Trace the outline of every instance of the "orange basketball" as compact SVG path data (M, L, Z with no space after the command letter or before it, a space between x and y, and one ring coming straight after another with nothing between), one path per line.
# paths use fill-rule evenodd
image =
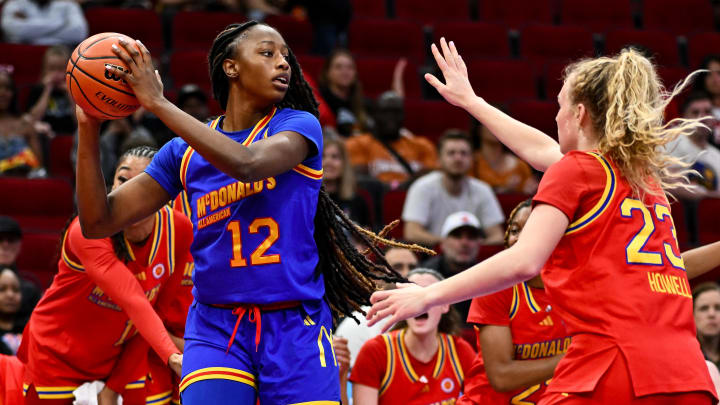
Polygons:
M135 43L132 39L122 34L116 33L100 33L88 38L78 45L73 52L67 65L66 74L67 87L75 102L88 114L101 119L117 119L125 117L131 114L141 106L129 85L114 74L106 70L106 65L112 65L127 71L128 69L124 62L113 53L111 46L115 43L119 48L118 39L123 38L130 43Z

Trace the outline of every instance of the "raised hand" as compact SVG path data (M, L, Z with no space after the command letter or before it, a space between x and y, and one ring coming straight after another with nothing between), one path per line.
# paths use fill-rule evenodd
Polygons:
M168 362L168 366L179 376L183 375L182 374L182 367L183 355L179 353L175 353L170 356Z
M372 306L367 315L368 322L368 326L371 326L385 318L390 317L383 327L382 334L398 322L418 315L427 312L429 306L426 297L426 289L417 285L405 283L406 284L398 284L399 289L391 290L378 291L372 294L371 299Z
M127 66L130 72L125 72L113 66L106 65L106 69L128 83L141 105L152 112L154 106L161 102L164 98L163 93L163 85L159 75L155 69L153 63L152 58L148 50L140 40L134 41L134 45L121 38L119 40L120 47L113 45L113 51Z
M467 68L462 58L458 53L456 47L452 41L448 44L444 38L441 38L440 43L442 50L442 55L436 45L432 43L431 50L436 62L444 76L445 83L442 83L438 78L431 74L425 74L425 78L449 103L465 109L476 96L468 78Z

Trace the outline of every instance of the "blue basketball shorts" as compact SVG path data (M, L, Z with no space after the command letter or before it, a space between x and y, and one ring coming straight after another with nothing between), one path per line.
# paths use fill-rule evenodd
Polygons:
M183 405L241 404L255 405L258 399L261 405L299 404L306 405L340 405L339 372L332 344L332 316L329 308L324 300L302 302L290 308L269 310L246 307L238 323L238 310L214 307L195 302L190 306L186 326L182 376L180 389Z

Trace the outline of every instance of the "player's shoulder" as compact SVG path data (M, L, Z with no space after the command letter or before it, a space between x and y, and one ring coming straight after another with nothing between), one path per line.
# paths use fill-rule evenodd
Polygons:
M316 116L306 111L289 108L283 108L278 110L272 120L276 122L280 122L290 120L308 121L306 122L311 123L319 122Z

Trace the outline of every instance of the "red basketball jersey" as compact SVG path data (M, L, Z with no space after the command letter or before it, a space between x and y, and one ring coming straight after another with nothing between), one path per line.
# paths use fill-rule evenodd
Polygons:
M444 334L439 335L440 344L435 359L427 363L422 363L411 356L404 342L405 329L377 336L365 343L359 353L349 381L379 389L379 405L401 404L414 405L453 405L462 391L465 371L471 366L474 353L470 345L460 338Z
M532 360L546 358L566 352L570 345L570 339L562 321L554 310L544 290L528 286L526 282L490 295L473 299L467 322L482 325L506 326L510 328L515 351L514 360ZM478 353L466 377L464 395L477 404L536 404L546 388L546 383L531 386L507 392L496 392L490 384L484 366L481 347L478 332Z
M715 394L696 336L690 289L676 240L669 204L665 196L645 195L643 200L637 197L611 161L598 153L573 151L551 166L542 179L534 204L549 204L561 210L570 221L568 229L543 268L542 275L547 293L572 336L572 343L564 359L558 364L548 392L592 392L598 380L618 354L626 359L634 391L637 396L659 393L706 391Z
M44 394L51 395L60 387L68 388L89 381L108 378L126 342L138 332L128 315L132 309L142 322L145 331L163 331L164 327L150 305L156 301L163 285L177 268L181 270L185 267L192 236L192 230L188 220L180 213L165 207L155 214L155 226L148 240L140 246L125 241L132 259L124 264L116 257L110 239L91 240L83 238L77 218L70 226L63 241L59 270L52 284L36 307L25 331L19 356L26 364L26 383L34 383L42 400ZM167 336L158 333L146 337L165 359L178 350Z

